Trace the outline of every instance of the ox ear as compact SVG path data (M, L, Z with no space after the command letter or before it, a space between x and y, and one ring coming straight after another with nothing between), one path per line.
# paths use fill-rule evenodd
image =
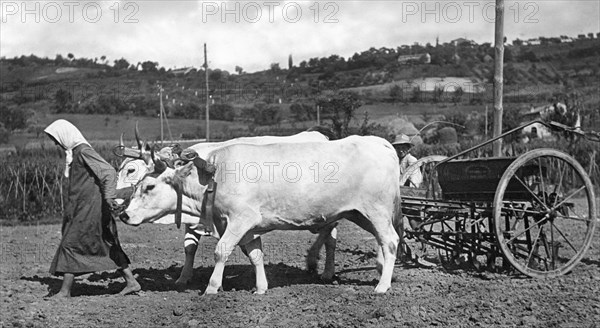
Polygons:
M194 162L190 162L176 169L176 176L179 178L185 178L189 176L194 166Z
M205 160L199 157L197 157L192 161L197 168L199 173L200 174L209 176L213 176L215 174L216 170L216 166L213 164L209 163Z

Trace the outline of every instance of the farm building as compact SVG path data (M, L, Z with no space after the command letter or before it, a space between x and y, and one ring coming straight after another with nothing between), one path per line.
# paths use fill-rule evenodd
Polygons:
M429 53L424 53L426 54L405 55L400 55L397 60L398 64L403 64L422 63L427 64L431 63L431 57Z
M467 46L472 47L477 45L477 43L475 41L464 38L458 38L451 41L451 44L453 44L456 46Z
M184 76L188 74L194 70L196 68L192 67L183 67L185 68L174 69L170 71L170 73L176 76Z
M538 38L532 38L534 39L529 39L525 41L524 42L525 45L539 45L541 44L541 40Z

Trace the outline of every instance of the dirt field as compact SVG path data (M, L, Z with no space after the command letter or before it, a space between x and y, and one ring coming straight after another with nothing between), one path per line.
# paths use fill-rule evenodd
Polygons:
M173 226L146 225L134 228L119 223L120 235L126 251L132 260L134 271L144 290L138 294L123 297L115 295L124 285L124 280L113 272L93 274L78 278L73 291L75 297L63 301L47 300L43 296L55 293L60 287L61 279L49 275L47 271L60 237L60 225L1 227L0 300L0 327L270 327L422 327L431 326L454 327L488 326L501 327L525 326L532 327L597 327L600 323L600 242L598 231L593 245L574 272L560 278L548 280L536 280L514 275L464 270L446 272L440 268L429 269L398 265L395 271L396 280L386 295L372 294L378 278L375 269L374 238L350 223L344 221L340 227L336 257L336 269L339 279L333 284L326 284L304 270L305 252L316 236L306 232L273 232L263 237L270 290L264 295L253 295L254 273L248 261L237 249L225 268L224 289L218 295L202 296L212 270L215 239L207 237L201 241L196 260L193 283L182 291L173 286L183 263L182 238L184 233Z

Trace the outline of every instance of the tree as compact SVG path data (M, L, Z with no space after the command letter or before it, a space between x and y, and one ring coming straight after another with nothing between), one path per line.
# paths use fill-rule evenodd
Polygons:
M124 70L128 69L130 65L128 61L126 59L122 58L118 60L116 60L114 62L114 69L119 70Z
M443 87L439 86L435 86L434 90L433 91L433 102L436 103L442 101L443 97L444 91Z
M242 117L247 121L251 121L249 128L252 126L263 125L271 125L280 123L282 119L280 111L277 106L270 106L263 102L259 102L252 107L247 107L242 110Z
M62 65L64 62L65 61L63 57L61 56L63 55L57 54L54 61L55 63L55 65Z
M243 73L243 68L239 66L235 66L235 72L239 73L237 74L240 75Z
M288 60L288 69L290 69L290 71L293 67L293 61L292 56L290 53Z
M504 55L504 62L512 62L514 60L514 56L510 48L505 48Z
M68 53L67 57L68 57L70 61L73 61L75 57L74 56L72 53Z
M295 103L290 106L290 112L292 117L296 121L303 121L312 120L315 118L316 114L314 107L308 104L302 103Z
M281 70L279 64L280 63L271 63L270 67L271 71L275 72L279 72Z
M224 103L214 104L210 109L210 119L218 120L233 121L235 117L235 111L232 105Z
M280 123L282 119L281 114L277 106L267 106L259 109L255 118L254 123L258 125L271 125Z
M332 125L332 129L338 138L343 138L348 136L348 126L354 115L355 110L363 104L354 93L345 92L341 92L329 98L322 98L317 101L317 105L322 109L323 113L331 113Z
M219 69L215 69L215 70L210 71L209 75L209 79L213 81L219 81L221 80L223 76L223 72Z
M54 101L54 108L57 113L59 113L68 112L71 107L72 107L72 103L73 101L71 93L68 91L63 89L59 89L55 94Z
M359 128L358 135L375 135L384 138L388 137L388 129L380 124L374 122L370 122L370 119L366 110L364 113L363 120Z
M533 51L528 51L523 53L519 56L519 60L522 61L537 62L539 61L536 55Z
M157 70L158 63L156 62L146 61L141 64L142 68L142 71L146 73L147 72L156 72Z
M0 143L8 143L10 135L10 133L0 122Z
M3 125L8 131L13 131L17 129L22 129L27 127L27 121L32 114L30 111L15 107L11 108L3 104L0 107L0 121Z
M456 103L460 103L462 98L464 94L464 92L463 88L459 86L459 87L456 88L453 94L452 99L453 103L458 104Z
M421 102L422 94L421 90L419 86L415 86L413 89L413 92L411 98L410 97L411 102Z
M401 87L398 85L396 84L390 88L390 92L389 94L392 99L394 102L398 101L402 101L403 97L403 91Z

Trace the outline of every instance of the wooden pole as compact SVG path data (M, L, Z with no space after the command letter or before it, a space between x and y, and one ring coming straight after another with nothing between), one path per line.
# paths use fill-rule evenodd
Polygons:
M163 145L163 119L164 111L162 95L163 90L161 85L159 85L160 104L160 115L161 133L161 148Z
M493 133L493 137L496 137L502 134L503 98L503 69L504 47L504 0L496 0L495 33L495 55L494 78L494 112ZM493 143L493 156L498 157L502 156L502 139L499 139Z
M320 106L318 105L316 106L317 112L317 125L320 125Z
M484 127L485 131L485 140L489 139L488 138L488 105L486 105L485 108L485 123Z
M207 52L207 47L205 42L204 45L204 62L205 76L206 98L206 142L208 142L210 137L209 122L209 90L208 73Z

